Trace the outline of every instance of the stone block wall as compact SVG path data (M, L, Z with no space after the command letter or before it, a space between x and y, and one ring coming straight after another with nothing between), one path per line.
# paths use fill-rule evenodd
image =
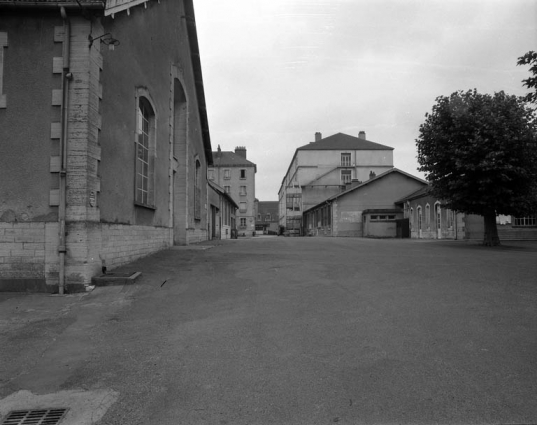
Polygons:
M57 250L58 246L58 224L47 222L0 222L0 290L14 291L18 289L48 292L53 291L46 285L58 285L58 270L59 258Z
M171 246L172 233L172 229L164 227L140 226L102 223L101 228L101 249L99 253L101 257L105 259L107 268L109 270L131 262L137 259L167 248Z

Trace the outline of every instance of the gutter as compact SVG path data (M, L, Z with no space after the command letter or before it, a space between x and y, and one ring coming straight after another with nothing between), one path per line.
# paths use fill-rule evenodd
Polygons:
M58 214L59 226L59 244L58 248L59 258L59 277L58 290L60 295L65 294L65 269L66 241L66 232L65 228L66 214L66 177L68 126L69 87L72 76L69 69L70 57L70 22L64 7L62 5L60 12L63 20L64 35L62 57L63 57L62 90L61 125L60 144L60 167L59 210Z

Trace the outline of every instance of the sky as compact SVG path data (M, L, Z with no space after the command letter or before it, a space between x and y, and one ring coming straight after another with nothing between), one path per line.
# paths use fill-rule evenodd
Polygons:
M425 177L418 169L416 145L420 125L440 94L446 96L458 90L477 89L481 94L501 91L520 96L528 92L521 81L530 76L528 66L516 66L517 58L531 50L537 50L537 0L195 0L194 3L212 148L231 152L238 146L246 146L248 160L257 164L256 198L262 201L276 201L282 180L297 148L312 142L316 131L326 137L340 132L355 136L363 129L368 140L393 147L395 167L421 178Z

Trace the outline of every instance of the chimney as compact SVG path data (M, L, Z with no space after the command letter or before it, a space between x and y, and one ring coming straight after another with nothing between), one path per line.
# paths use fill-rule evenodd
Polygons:
M320 141L322 138L322 134L320 132L316 132L315 135L315 142Z
M239 146L235 148L235 154L236 154L246 159L246 148L243 146Z
M366 135L365 131L360 131L358 136L360 139L364 139L364 140L366 139Z

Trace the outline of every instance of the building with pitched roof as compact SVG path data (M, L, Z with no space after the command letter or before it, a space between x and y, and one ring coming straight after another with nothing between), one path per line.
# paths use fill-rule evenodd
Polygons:
M209 218L209 239L230 239L234 237L236 230L236 212L239 207L227 192L213 181L209 180L209 203L210 207Z
M315 141L297 148L281 184L279 192L279 216L280 228L287 234L302 234L302 212L316 205L330 197L344 191L347 185L353 182L362 182L393 168L393 148L367 140L365 132L361 131L357 137L339 133L323 138L320 132L315 133Z
M397 200L396 205L404 210L404 217L408 220L409 234L411 238L424 239L447 239L470 240L484 240L484 221L483 216L453 211L445 206L445 202L434 195L432 186L428 185ZM499 240L537 240L537 216L520 217L500 215L496 218Z
M212 157L194 13L193 0L101 0L62 0L46 1L0 0L0 184L0 289L58 291L84 290L105 265L109 270L174 244L187 244L208 239L208 190L206 171Z
M247 151L245 147L236 147L234 151L222 151L218 145L218 150L212 153L213 159L213 164L208 170L208 180L214 182L224 188L225 192L228 193L239 206L239 210L236 214L236 221L237 231L239 236L251 236L255 235L255 177L257 170L257 165L247 159Z
M263 234L277 235L279 232L279 218L278 220L279 202L277 201L260 201L256 200L256 233Z
M403 209L395 203L406 194L413 193L422 188L427 186L427 182L396 168L392 168L364 182L355 182L348 185L344 191L330 197L304 212L304 233L313 236L358 237L396 237L398 221L404 218Z

